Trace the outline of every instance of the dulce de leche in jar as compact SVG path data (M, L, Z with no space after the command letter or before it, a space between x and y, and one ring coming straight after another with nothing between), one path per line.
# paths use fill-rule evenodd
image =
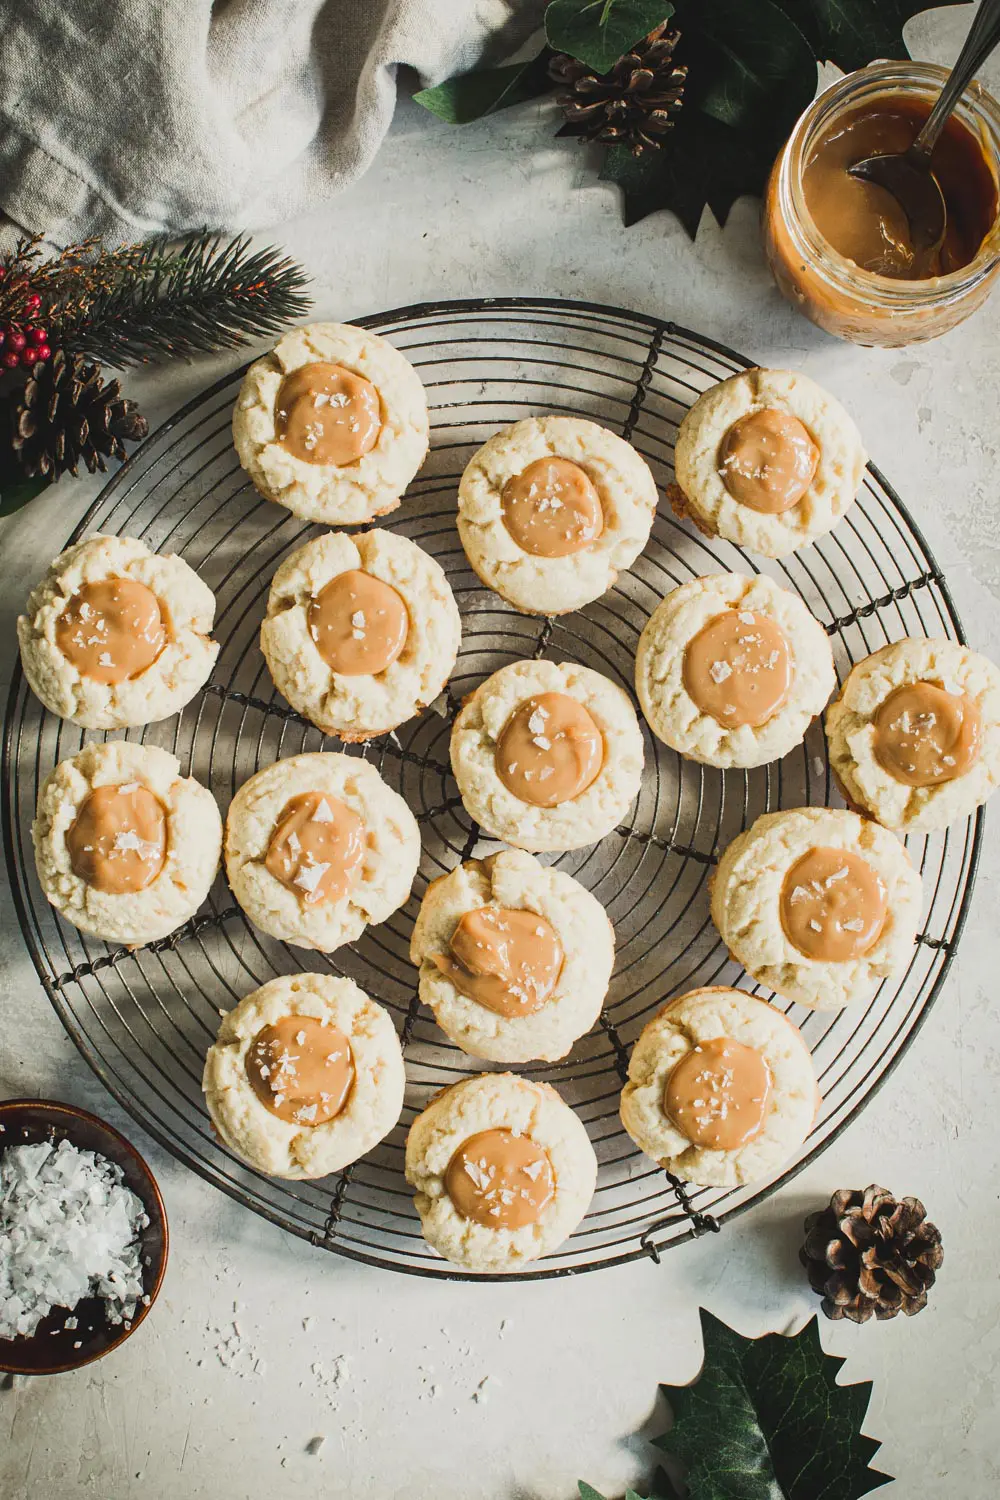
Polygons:
M939 336L958 324L983 302L1000 270L1000 106L977 83L969 87L946 124L931 161L946 204L946 231L942 244L928 253L913 246L905 212L886 189L850 176L849 167L866 157L905 152L922 128L948 75L937 65L909 62L875 64L848 75L821 94L800 118L772 170L764 207L764 242L771 269L782 293L816 324L835 335L863 345L898 346Z

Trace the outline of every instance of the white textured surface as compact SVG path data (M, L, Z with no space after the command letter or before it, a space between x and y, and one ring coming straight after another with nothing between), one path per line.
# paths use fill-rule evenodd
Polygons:
M324 1255L266 1225L177 1166L119 1111L76 1054L43 996L6 905L0 960L0 1095L49 1094L97 1109L144 1147L163 1187L173 1234L171 1266L155 1313L121 1352L87 1371L0 1390L0 1495L9 1500L85 1495L104 1500L269 1500L325 1494L371 1499L572 1500L578 1475L611 1496L652 1474L653 1452L642 1439L666 1425L656 1383L690 1380L699 1364L698 1302L749 1334L796 1325L815 1305L796 1260L802 1214L838 1186L876 1183L921 1196L945 1235L946 1261L928 1309L915 1319L857 1329L823 1323L823 1346L847 1357L842 1379L875 1381L866 1430L884 1440L880 1464L900 1480L886 1496L922 1500L938 1491L965 1500L992 1500L1000 1487L995 1418L1000 1356L1000 1297L994 1263L1000 1152L996 1121L1000 1018L996 997L998 808L993 808L972 916L944 994L904 1061L857 1123L786 1190L712 1239L670 1251L659 1268L645 1263L556 1283L508 1287L451 1285L378 1273ZM996 486L1000 373L1000 295L970 324L936 343L903 351L866 351L835 343L787 309L771 286L757 243L755 203L739 204L724 234L707 221L694 248L664 215L623 232L616 199L572 142L552 142L534 106L455 132L406 106L371 174L324 217L287 226L282 238L316 275L317 315L340 319L426 297L526 293L588 297L678 319L769 364L805 368L856 413L874 457L912 505L951 584L973 645L1000 658L1000 514ZM3 528L5 676L16 608L97 485L87 480L62 486ZM235 362L231 360L128 377L155 422ZM907 31L917 55L953 58L968 12L938 12Z

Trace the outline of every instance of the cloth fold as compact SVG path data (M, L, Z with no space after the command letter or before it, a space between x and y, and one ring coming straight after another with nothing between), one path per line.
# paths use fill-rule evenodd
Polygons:
M61 245L95 233L115 242L205 226L224 229L259 228L293 216L331 197L366 171L392 121L399 67L411 67L425 87L475 65L486 54L510 53L541 20L542 0L216 0L0 0L0 208L17 223Z

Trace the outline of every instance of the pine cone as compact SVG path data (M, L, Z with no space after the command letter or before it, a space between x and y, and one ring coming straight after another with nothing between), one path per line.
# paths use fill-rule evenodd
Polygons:
M833 1194L829 1206L805 1219L806 1240L799 1253L813 1290L823 1297L822 1310L831 1319L847 1318L856 1323L864 1323L873 1315L880 1320L892 1318L901 1311L909 1317L926 1306L928 1291L944 1258L939 1230L927 1220L924 1205L914 1197L896 1198L885 1189L872 1185L863 1192L843 1189Z
M637 158L647 149L659 149L681 106L687 67L674 65L673 55L681 33L667 30L666 21L639 42L605 74L596 73L584 63L565 54L556 55L549 64L549 76L568 91L556 96L568 122L558 133L607 144L628 146Z
M35 365L13 410L13 430L11 445L23 472L30 477L40 475L54 478L67 471L76 476L81 460L89 472L106 471L105 458L125 458L124 441L137 441L147 434L149 426L134 402L122 396L118 379L104 382L98 365L86 362L83 356L58 350L49 359Z

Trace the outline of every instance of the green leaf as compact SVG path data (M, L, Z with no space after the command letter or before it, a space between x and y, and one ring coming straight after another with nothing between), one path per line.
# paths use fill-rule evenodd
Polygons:
M678 0L675 16L683 37L676 58L689 66L684 105L664 146L637 159L617 147L607 153L602 178L619 183L625 194L624 221L629 225L660 208L674 212L693 239L706 205L723 226L734 202L742 196L761 194L775 156L799 114L814 96L817 75L815 59L803 33L772 0L686 0Z
M51 480L45 477L28 478L23 477L10 480L4 479L0 487L0 517L12 514L25 506L50 484Z
M685 100L729 127L759 132L774 120L780 120L783 134L813 98L817 82L816 60L804 34L772 0L758 0L751 6L744 0L695 0L694 6L687 2L680 15L692 83Z
M674 1427L654 1444L680 1459L685 1464L690 1500L856 1500L890 1481L890 1477L868 1467L880 1444L860 1432L870 1400L871 1382L839 1387L834 1378L844 1360L823 1354L815 1317L794 1337L771 1334L748 1340L702 1309L701 1318L705 1350L703 1371L693 1386L662 1388L674 1412Z
M422 90L412 95L415 101L447 123L463 124L538 96L553 88L546 69L551 55L547 47L527 62L477 70L455 76L434 87Z
M808 39L817 57L835 63L846 72L856 69L877 58L904 59L910 56L902 35L905 21L929 8L926 0L776 0L777 4L796 22ZM935 0L935 4L947 5L960 4L963 0Z
M552 0L545 12L546 35L550 46L556 51L564 52L585 63L599 73L606 73L634 44L674 14L674 5L667 0Z

